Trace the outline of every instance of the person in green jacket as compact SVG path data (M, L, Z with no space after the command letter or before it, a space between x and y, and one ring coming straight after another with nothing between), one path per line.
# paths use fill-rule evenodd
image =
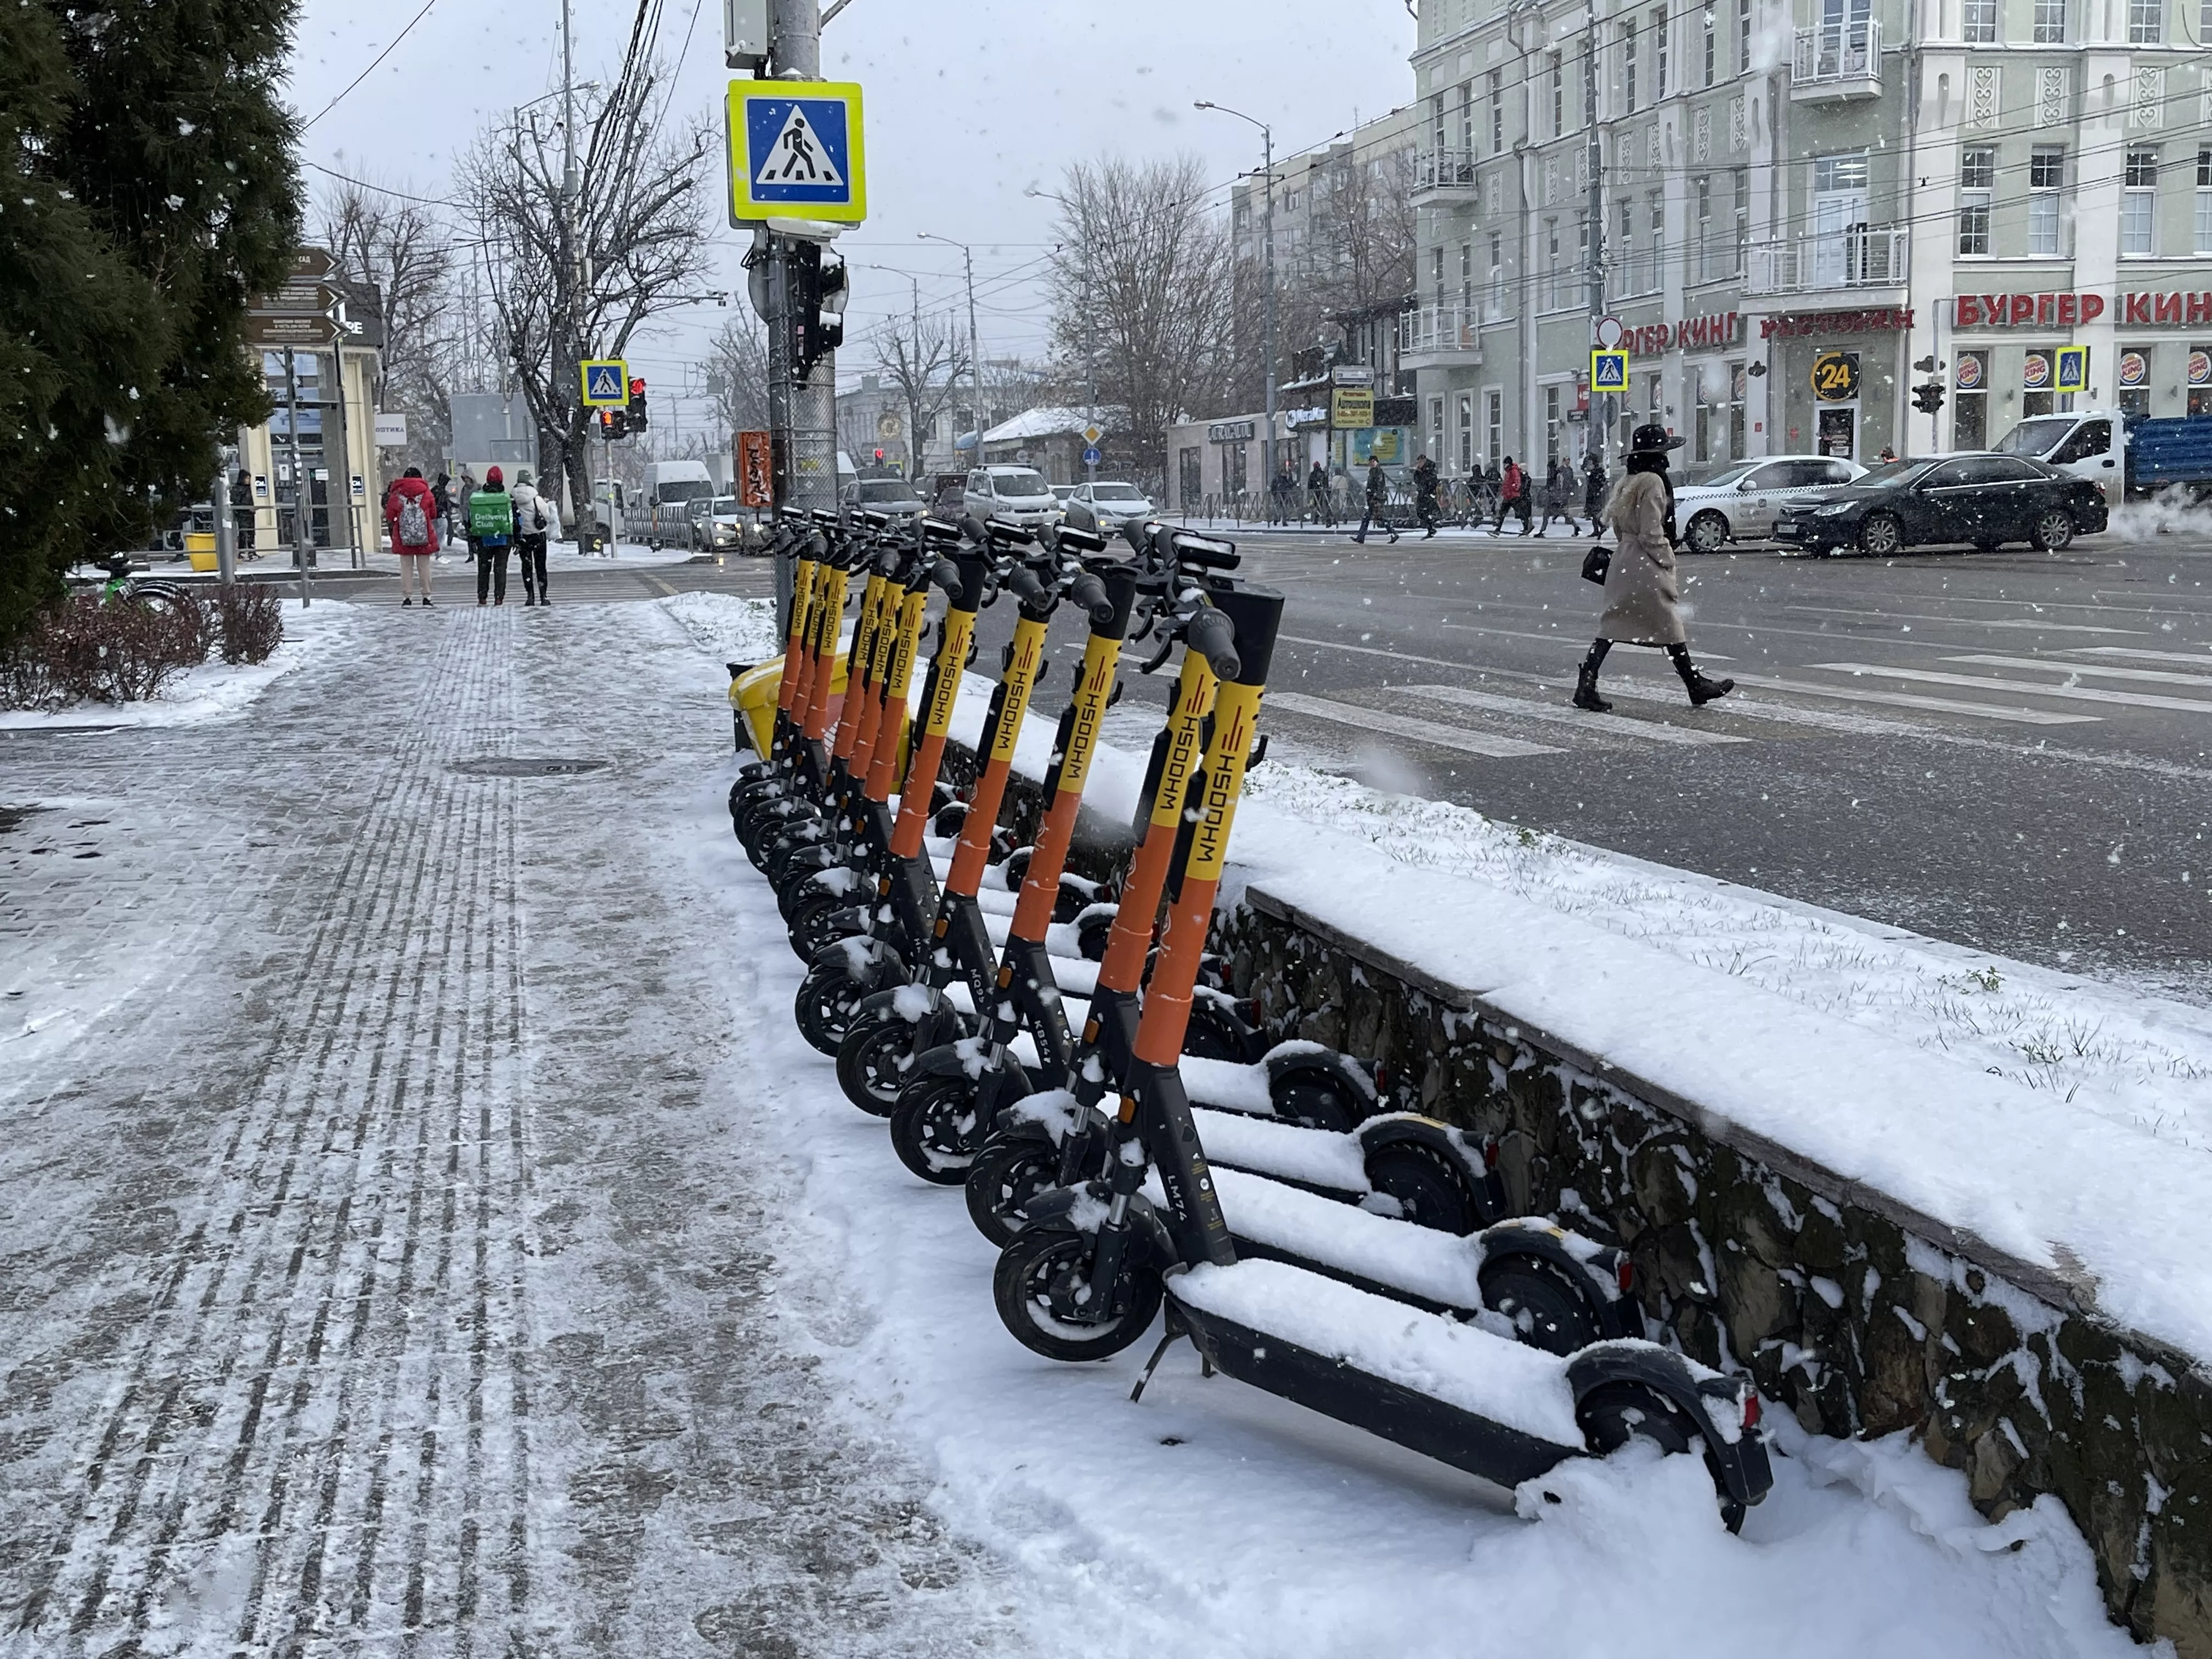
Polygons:
M502 470L495 465L487 469L484 487L468 498L469 535L477 554L478 605L504 605L508 556L513 545L515 525L513 500L505 488Z

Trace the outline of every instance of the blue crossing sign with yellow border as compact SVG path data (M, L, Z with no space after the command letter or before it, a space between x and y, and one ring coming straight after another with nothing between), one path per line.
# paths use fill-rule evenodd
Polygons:
M862 93L858 83L738 79L730 82L726 111L732 220L740 222L783 216L858 224L866 217Z
M626 360L583 360L580 364L583 405L588 409L625 406L629 400Z
M2060 392L2086 392L2088 389L2088 370L2089 348L2085 345L2062 346L2057 349L2055 376L2056 390Z
M1628 353L1624 349L1596 348L1590 352L1590 389L1595 393L1626 393L1628 390Z

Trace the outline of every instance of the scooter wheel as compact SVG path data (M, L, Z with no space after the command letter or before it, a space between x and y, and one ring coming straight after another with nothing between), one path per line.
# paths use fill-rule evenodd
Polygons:
M1003 1250L994 1274L994 1303L1003 1323L1018 1341L1042 1356L1068 1362L1109 1358L1141 1339L1157 1316L1164 1294L1162 1277L1149 1262L1125 1263L1111 1290L1113 1305L1106 1316L1094 1322L1078 1317L1078 1299L1088 1291L1096 1236L1052 1224L1024 1230Z
M1059 1181L1060 1150L1046 1141L1025 1137L1018 1139L997 1139L987 1143L970 1167L965 1183L965 1199L969 1217L984 1237L1003 1249L1024 1228L1023 1208L1039 1193L1051 1189Z
M1233 1064L1248 1064L1251 1057L1245 1052L1250 1045L1244 1040L1244 1035L1224 1012L1205 997L1194 999L1188 1019L1182 1052L1193 1057L1219 1060Z
M1302 1127L1341 1133L1350 1133L1359 1122L1358 1103L1349 1097L1349 1090L1335 1080L1310 1070L1292 1072L1271 1089L1271 1098L1277 1118Z
M914 1056L915 1024L885 1006L872 1017L857 1008L836 1050L838 1082L848 1100L865 1112L888 1118L894 1110Z
M806 895L794 903L788 930L791 946L802 961L811 962L823 945L860 932L854 900L865 895L842 895L818 889L816 893Z
M1591 1294L1569 1282L1564 1273L1553 1264L1522 1255L1493 1258L1481 1271L1478 1279L1485 1305L1511 1322L1520 1341L1556 1355L1567 1356L1605 1336Z
M804 1040L819 1053L834 1057L838 1054L857 1006L866 993L844 971L817 965L810 968L795 994L793 1007L795 1022Z
M1638 1437L1651 1441L1668 1455L1692 1453L1705 1448L1704 1437L1677 1401L1641 1383L1621 1379L1598 1386L1577 1403L1577 1418L1584 1432L1586 1446L1596 1455L1608 1455ZM1747 1507L1726 1492L1709 1449L1705 1459L1715 1481L1717 1496L1724 1525L1731 1534L1741 1531Z
M1482 1220L1464 1180L1433 1150L1415 1143L1398 1142L1377 1148L1365 1158L1365 1170L1372 1190L1395 1201L1400 1220L1462 1237L1474 1232Z
M935 1185L963 1185L988 1127L981 1122L975 1082L963 1073L915 1077L902 1089L890 1120L892 1145L902 1163L915 1176Z

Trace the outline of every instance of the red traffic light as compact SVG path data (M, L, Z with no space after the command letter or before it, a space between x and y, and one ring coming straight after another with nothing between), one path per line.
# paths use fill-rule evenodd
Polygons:
M878 463L884 462L886 452L879 447L873 451L873 459Z
M633 400L641 399L645 397L647 391L647 381L641 378L633 378L629 381L628 389L629 398Z

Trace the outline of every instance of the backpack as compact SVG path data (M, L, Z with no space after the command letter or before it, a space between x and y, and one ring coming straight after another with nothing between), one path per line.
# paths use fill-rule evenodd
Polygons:
M428 550L430 539L430 529L420 493L411 493L404 496L398 518L396 539L399 548Z

